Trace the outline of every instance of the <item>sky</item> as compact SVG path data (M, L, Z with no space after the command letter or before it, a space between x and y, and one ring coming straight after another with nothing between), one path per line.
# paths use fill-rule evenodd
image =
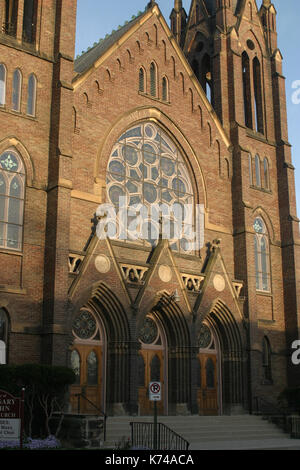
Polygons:
M283 74L286 78L287 110L288 114L289 141L292 146L292 158L293 164L296 168L295 175L296 180L297 212L300 217L300 130L299 126L300 118L300 59L299 36L300 0L273 0L277 13L278 46L283 56ZM113 30L117 28L139 12L144 10L148 0L113 0L109 1L99 0L78 0L77 17L76 46L75 52L76 56L80 54ZM156 0L162 12L169 25L169 16L174 4L174 0ZM183 0L183 5L188 14L191 0ZM257 0L257 4L260 9L261 0Z

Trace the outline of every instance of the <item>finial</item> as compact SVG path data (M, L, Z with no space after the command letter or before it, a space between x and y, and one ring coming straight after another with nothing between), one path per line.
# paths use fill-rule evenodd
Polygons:
M182 0L175 0L174 3L174 9L176 12L180 12L180 11L182 8Z
M271 4L271 0L263 0L263 5L267 7L269 7Z
M155 0L150 0L148 4L147 5L146 9L150 9L156 4Z

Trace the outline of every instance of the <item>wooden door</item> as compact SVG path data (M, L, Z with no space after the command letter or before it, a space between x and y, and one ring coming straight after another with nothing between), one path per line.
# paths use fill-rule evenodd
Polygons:
M72 366L77 378L76 383L71 386L71 395L70 400L73 413L79 411L84 414L92 414L97 413L95 406L101 410L102 408L102 347L93 345L80 345L78 344L74 346L71 355L71 360ZM79 401L77 395L82 393L87 399L87 400L81 397Z
M202 353L198 355L199 364L198 375L199 373L198 382L198 399L199 415L218 415L218 385L217 362L217 356L214 354L208 354Z
M162 350L158 350L142 349L139 353L138 380L139 390L138 388L139 406L139 414L142 416L153 415L154 405L149 399L149 383L153 381L159 381L162 385L162 400L157 403L157 410L159 415L164 415L164 409L164 355Z

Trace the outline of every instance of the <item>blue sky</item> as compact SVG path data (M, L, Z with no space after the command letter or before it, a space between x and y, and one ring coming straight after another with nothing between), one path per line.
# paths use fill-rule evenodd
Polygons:
M300 130L299 125L300 119L300 99L292 100L296 90L292 87L298 79L300 89L300 69L299 36L300 0L273 0L277 13L278 46L284 58L283 73L286 78L286 88L289 130L289 140L293 147L292 151L293 163L296 168L295 176L296 180L297 206L298 212L300 216ZM148 0L113 0L109 1L97 0L78 0L76 46L76 56L93 44L129 19L139 11L144 10ZM171 10L174 4L173 0L157 0L163 14L168 23ZM183 0L183 5L188 13L191 0ZM257 0L258 8L261 4L261 0ZM299 101L297 105L292 101ZM300 98L300 93L296 96Z

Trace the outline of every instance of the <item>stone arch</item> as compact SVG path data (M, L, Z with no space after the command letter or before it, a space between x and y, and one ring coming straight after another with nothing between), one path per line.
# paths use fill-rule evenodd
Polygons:
M94 177L97 178L99 174L106 174L107 167L112 148L124 131L128 128L144 121L152 121L162 128L166 132L181 151L189 172L193 186L195 203L202 203L207 209L207 190L203 172L199 160L195 151L185 136L175 123L164 113L158 108L148 108L134 109L121 117L108 131L99 150L95 164L95 170Z
M265 223L270 240L274 243L275 241L275 231L274 226L270 217L267 211L261 206L257 206L257 207L253 209L252 213L253 215L251 221L251 230L253 233L253 223L255 219L255 217L261 217Z
M26 185L31 187L35 178L35 171L32 159L27 149L17 138L13 137L8 137L0 142L0 154L9 149L15 149L22 159L25 167L26 173Z
M190 333L188 323L182 311L177 303L170 300L170 296L164 292L157 304L153 307L152 312L162 325L164 329L166 337L168 349L168 399L169 413L188 411L190 406L190 385L191 381L190 366Z
M72 323L75 316L82 307L92 311L97 319L101 323L104 334L105 364L106 365L104 373L105 381L105 393L106 401L104 407L109 413L120 412L124 413L129 400L130 386L128 379L129 373L129 357L130 353L129 349L131 336L130 327L127 315L123 306L116 295L113 292L105 283L100 282L91 289L88 294L85 292L85 303L82 296L80 308L78 302L73 307L69 320L69 332L73 343L72 327ZM86 298L89 294L88 300Z
M245 379L246 375L245 364L245 342L244 335L241 329L241 323L238 323L231 311L222 300L217 300L212 307L209 313L205 318L207 322L215 332L220 346L221 369L222 383L222 405L223 413L242 412L245 405Z

